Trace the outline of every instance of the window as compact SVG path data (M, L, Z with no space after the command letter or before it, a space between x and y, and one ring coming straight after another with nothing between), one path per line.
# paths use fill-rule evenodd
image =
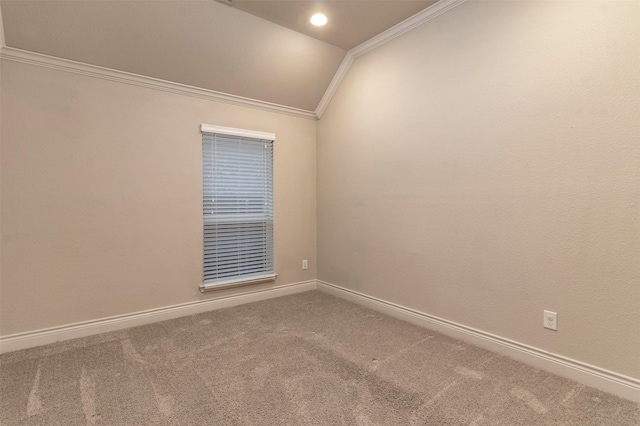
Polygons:
M275 279L273 248L273 144L276 136L272 134L202 124L203 170L204 267L202 291Z

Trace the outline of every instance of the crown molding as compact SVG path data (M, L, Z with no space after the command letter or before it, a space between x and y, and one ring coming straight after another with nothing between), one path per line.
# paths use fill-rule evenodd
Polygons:
M318 119L320 119L331 100L355 59L360 56L390 41L461 4L467 0L441 0L436 3L366 41L348 51L316 109L315 113Z
M436 3L419 12L396 25L375 36L350 50L354 57L354 59L378 47L444 13L465 2L467 0L441 0Z
M155 78L74 61L5 46L2 18L0 10L0 58L58 70L137 86L149 88L182 95L253 108L310 119L320 119L347 73L355 59L465 2L467 0L440 0L438 2L348 51L315 110L311 111L248 98Z
M310 119L317 119L314 112L296 108L238 96L150 77L60 58L10 47L1 47L0 52L0 58L4 59L91 77L147 88L198 98L258 109Z
M355 58L352 52L348 51L342 61L333 78L316 108L315 113L316 117L320 119L338 88L342 80L350 68Z
M4 32L2 15L1 8L0 6L0 48L4 48L6 46L5 41Z

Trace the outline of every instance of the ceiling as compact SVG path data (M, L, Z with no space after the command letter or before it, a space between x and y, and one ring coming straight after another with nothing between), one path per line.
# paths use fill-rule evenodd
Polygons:
M231 6L212 0L176 0L128 1L98 0L67 1L31 0L11 1L1 0L0 4L6 46L239 96L310 111L314 111L349 49L434 3L434 1L373 1L363 0L341 1L298 1L232 0ZM307 25L310 15L320 9L331 19L325 27L317 28Z
M438 0L341 0L315 1L303 0L299 1L285 0L216 0L222 3L280 25L326 42L335 46L348 50L364 42L436 2ZM310 17L317 12L322 13L328 17L328 23L322 27L313 26L310 22Z

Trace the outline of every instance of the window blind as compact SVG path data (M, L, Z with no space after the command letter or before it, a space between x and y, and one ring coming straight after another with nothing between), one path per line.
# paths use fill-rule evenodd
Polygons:
M273 139L263 139L203 131L202 139L203 159L204 278L203 288L219 287L230 284L271 278L275 277L273 253Z

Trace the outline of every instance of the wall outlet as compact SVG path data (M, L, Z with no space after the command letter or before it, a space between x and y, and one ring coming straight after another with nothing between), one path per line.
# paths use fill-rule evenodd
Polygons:
M557 330L557 314L558 313L545 310L544 309L544 314L543 323L544 327L549 329L556 330Z
M307 270L308 268L308 260L302 260L302 270Z

